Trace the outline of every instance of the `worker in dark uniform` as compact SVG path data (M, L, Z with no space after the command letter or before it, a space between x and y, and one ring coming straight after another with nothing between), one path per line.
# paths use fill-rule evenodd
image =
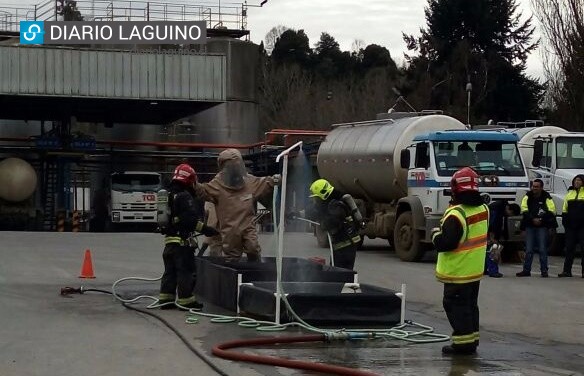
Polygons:
M452 338L452 344L441 348L444 354L474 354L479 343L479 317L478 298L480 282L484 271L489 215L489 209L484 203L478 191L479 176L472 168L466 167L456 172L451 179L452 199L451 205L445 212L441 220L439 228L433 230L432 241L438 253L436 272L437 279L444 284L443 306L449 321L453 329Z
M167 224L161 231L165 236L165 247L163 252L164 272L161 281L159 300L162 309L174 308L175 304L164 304L175 302L175 293L178 294L177 305L182 309L201 309L204 305L196 301L193 292L195 267L193 249L189 244L188 240L195 231L208 236L218 235L218 231L211 227L204 225L203 201L195 199L194 187L197 177L194 169L187 164L181 164L175 169L173 177L169 187L168 198L168 207L170 211Z
M319 222L322 230L329 233L331 241L331 246L333 250L333 260L330 261L337 267L353 270L355 261L357 248L361 241L361 237L359 231L363 221L360 213L356 206L354 201L349 194L345 194L334 188L326 179L318 179L312 183L310 189L311 193L310 197L314 198L313 205L308 208L306 215L309 219Z
M503 248L502 242L509 239L508 217L512 216L519 215L519 207L509 204L509 202L505 200L498 200L489 204L489 212L488 247L486 256L485 273L491 277L496 278L500 278L504 276L499 270L499 265L501 261L501 255Z
M563 267L563 271L557 275L561 278L572 277L572 269L576 247L579 244L583 253L581 262L582 270L581 278L584 278L584 174L579 174L574 177L563 202L562 218L562 222L565 229L566 245L566 256Z

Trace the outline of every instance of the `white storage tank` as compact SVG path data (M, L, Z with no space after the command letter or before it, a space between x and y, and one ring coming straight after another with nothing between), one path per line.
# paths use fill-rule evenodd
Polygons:
M33 167L27 162L18 158L8 158L0 161L0 198L10 202L20 202L28 199L35 192L37 185L37 174Z

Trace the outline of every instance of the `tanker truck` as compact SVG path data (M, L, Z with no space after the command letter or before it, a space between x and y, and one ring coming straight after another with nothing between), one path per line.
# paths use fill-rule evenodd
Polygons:
M527 173L517 147L518 136L504 131L497 132L468 130L466 126L454 118L440 114L410 113L392 113L378 120L334 125L320 147L317 156L317 167L320 176L330 181L336 188L354 196L367 224L362 234L370 238L383 238L388 240L402 261L420 261L431 245L430 230L437 226L451 199L450 180L455 171L462 167L472 166L481 176L479 189L487 204L494 200L506 200L517 206L517 189L529 187ZM510 241L519 241L518 235L520 216L509 218L513 236ZM326 236L319 232L317 227L317 236L321 245Z
M34 194L37 188L37 174L33 167L27 162L18 158L6 158L0 162L0 230L37 230L42 222L42 211L35 206L35 199Z
M574 177L584 171L584 133L569 132L563 128L552 126L537 126L525 127L527 123L498 123L507 127L507 131L519 135L519 150L527 167L529 176L531 180L538 178L544 182L544 187L551 195L554 201L559 228L552 242L551 249L551 254L560 254L563 248L564 240L564 230L561 216L564 198L571 184Z

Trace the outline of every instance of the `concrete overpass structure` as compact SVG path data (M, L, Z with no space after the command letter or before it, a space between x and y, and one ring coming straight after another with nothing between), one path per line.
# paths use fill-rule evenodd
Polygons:
M106 50L35 46L0 46L0 118L28 120L62 120L70 116L76 117L78 121L164 124L201 111L226 101L226 56L219 54L186 54L144 53L138 51Z

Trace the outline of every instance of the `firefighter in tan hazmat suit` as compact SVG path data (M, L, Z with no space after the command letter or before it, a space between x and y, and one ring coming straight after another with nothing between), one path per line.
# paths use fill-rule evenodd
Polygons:
M218 159L219 173L208 183L196 183L195 190L198 197L213 203L215 207L222 240L223 256L229 261L239 261L243 253L246 253L248 261L261 261L261 250L258 240L257 231L253 221L255 214L255 207L257 199L272 192L274 186L280 182L280 174L269 177L257 177L247 173L241 154L237 149L226 149L219 154Z
M210 256L217 257L223 256L222 252L222 240L219 234L211 237L205 236L203 242L203 254L205 249L209 248L209 252ZM204 205L205 216L206 220L206 225L215 228L219 228L219 226L215 206L211 201L206 201Z

